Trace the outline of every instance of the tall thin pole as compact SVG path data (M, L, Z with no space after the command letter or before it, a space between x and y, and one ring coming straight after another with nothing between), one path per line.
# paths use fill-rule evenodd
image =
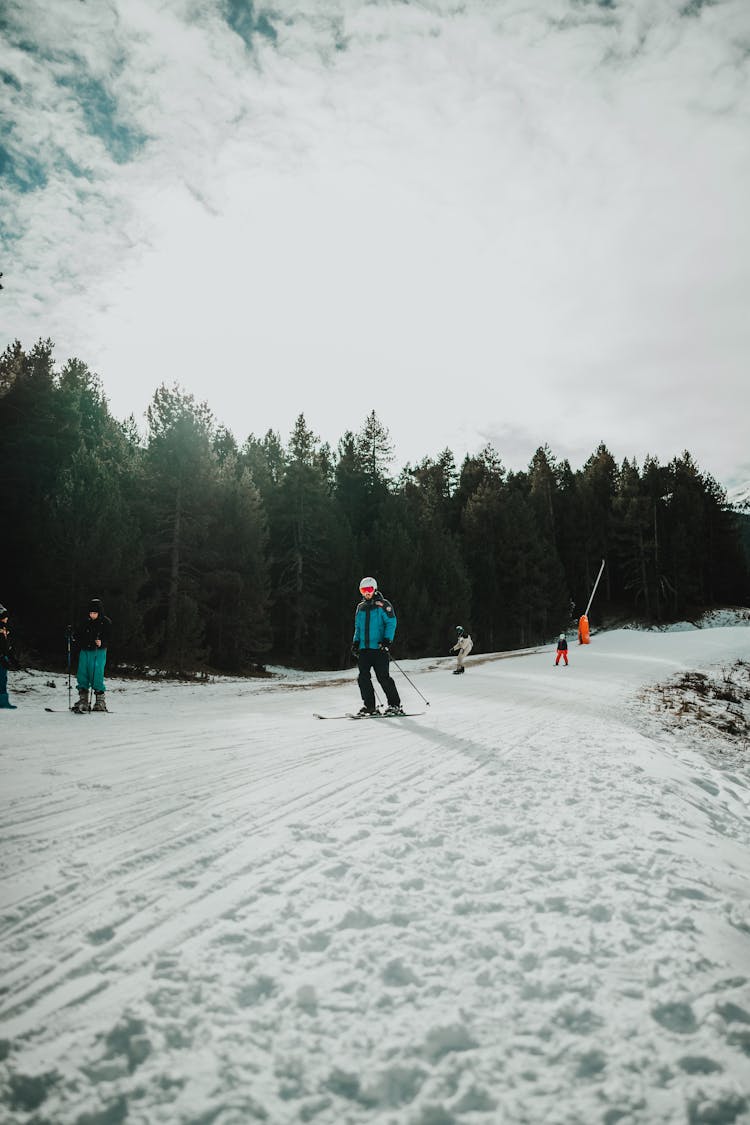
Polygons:
M601 566L588 603L585 611L584 616L588 617L589 610L591 605L602 574L605 566L605 560L602 558Z
M67 646L67 659L68 681L68 697L69 711L71 708L71 644L72 626L69 625L66 630Z
M395 665L411 686L424 702L426 706L430 706L429 702L400 665L391 656L391 660Z

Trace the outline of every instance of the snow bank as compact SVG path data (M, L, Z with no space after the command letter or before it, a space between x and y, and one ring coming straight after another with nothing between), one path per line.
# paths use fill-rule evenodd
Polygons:
M746 627L750 626L750 609L743 607L709 610L694 621L688 620L661 625L655 625L646 627L639 625L629 627L641 631L649 631L666 633L671 632L686 632L698 629L735 627L736 626Z

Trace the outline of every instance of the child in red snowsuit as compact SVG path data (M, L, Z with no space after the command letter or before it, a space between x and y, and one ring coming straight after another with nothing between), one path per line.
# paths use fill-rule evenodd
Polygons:
M565 634L561 634L557 643L557 649L555 662L555 666L557 666L562 655L566 667L568 664L568 646Z

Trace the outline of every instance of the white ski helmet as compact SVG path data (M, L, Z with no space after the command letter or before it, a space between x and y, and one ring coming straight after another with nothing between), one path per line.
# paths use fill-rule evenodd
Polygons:
M359 589L362 594L366 589L368 592L377 590L377 580L373 577L367 576L362 578L359 585Z
M457 627L456 625L456 630L457 634L462 635L464 634L464 630L462 626L458 625Z
M562 632L559 636L559 640L564 640L565 638L565 634L563 633Z

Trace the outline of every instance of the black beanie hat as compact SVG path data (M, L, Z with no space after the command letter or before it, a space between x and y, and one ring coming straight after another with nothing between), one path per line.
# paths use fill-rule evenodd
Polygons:
M100 599L95 598L90 600L89 607L89 612L95 611L102 614L102 604Z

